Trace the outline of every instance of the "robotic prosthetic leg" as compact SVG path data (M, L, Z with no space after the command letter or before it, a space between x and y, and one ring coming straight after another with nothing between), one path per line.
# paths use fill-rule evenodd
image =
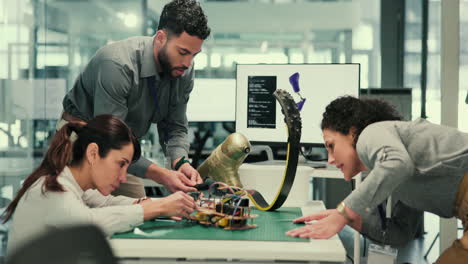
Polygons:
M289 93L284 90L277 89L273 94L281 106L288 133L287 143L288 143L286 166L282 183L272 203L268 203L260 193L254 190L249 191L248 196L259 210L268 211L272 211L282 206L286 199L293 184L296 172L300 150L300 141L302 124L298 107ZM198 170L203 179L212 178L212 181L205 180L206 186L209 182L220 181L232 186L242 187L239 177L238 169L250 151L251 146L246 137L238 133L233 133L220 145L213 151L206 161L201 164Z
M238 169L245 159L250 151L251 147L250 143L246 137L239 133L233 133L227 137L223 143L219 145L203 163L197 169L204 180L209 177L216 181L223 182L231 186L243 187L238 174Z

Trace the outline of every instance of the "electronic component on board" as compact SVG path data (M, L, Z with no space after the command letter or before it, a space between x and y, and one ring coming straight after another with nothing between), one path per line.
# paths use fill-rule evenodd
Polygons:
M198 211L189 217L192 220L197 222L201 225L219 227L228 230L240 230L249 229L257 227L253 222L253 219L258 216L251 214L251 209L249 205L249 198L247 198L248 191L237 187L227 185L220 182L215 182L210 185L208 192L208 199L200 195L197 201L199 207Z

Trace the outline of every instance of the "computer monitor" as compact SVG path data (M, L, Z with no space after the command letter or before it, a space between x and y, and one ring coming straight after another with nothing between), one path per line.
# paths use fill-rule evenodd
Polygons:
M194 86L190 96L187 108L187 117L189 122L223 122L227 121L233 122L235 119L235 79L220 79L196 78L194 81Z
M302 100L303 105L301 110L302 128L301 144L312 146L323 146L323 139L320 124L325 107L333 100L340 96L347 95L358 96L360 85L360 64L257 64L253 65L241 64L237 65L236 82L236 131L241 133L254 143L271 144L287 142L287 132L284 121L284 116L281 112L281 107L272 94L277 89L282 89L288 91L298 104ZM299 90L299 94L294 92Z

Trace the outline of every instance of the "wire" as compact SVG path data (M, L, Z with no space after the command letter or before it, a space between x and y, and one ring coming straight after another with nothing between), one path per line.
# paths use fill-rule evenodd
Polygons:
M225 187L234 194L235 193L233 189L228 185L222 182L215 182L213 183L209 186L208 193L211 195L213 186L217 185L221 185Z
M232 220L233 222L235 215L236 211L238 208L242 200L243 199L239 198L237 203L233 211L233 213L232 218L233 216Z
M327 161L327 159L321 159L315 160L310 158L309 156L311 155L312 151L311 149L308 153L304 153L303 148L303 147L298 148L300 149L300 153L306 160L311 161L319 162L322 161Z

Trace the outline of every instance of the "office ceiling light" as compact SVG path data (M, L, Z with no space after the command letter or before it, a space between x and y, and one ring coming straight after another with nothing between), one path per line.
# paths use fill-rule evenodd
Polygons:
M132 28L136 27L139 22L139 20L136 15L132 13L128 13L118 12L117 15L120 19L122 19L126 27Z
M138 17L137 19L136 15L132 14L128 14L125 16L124 23L127 27L133 28L137 26L138 22Z

